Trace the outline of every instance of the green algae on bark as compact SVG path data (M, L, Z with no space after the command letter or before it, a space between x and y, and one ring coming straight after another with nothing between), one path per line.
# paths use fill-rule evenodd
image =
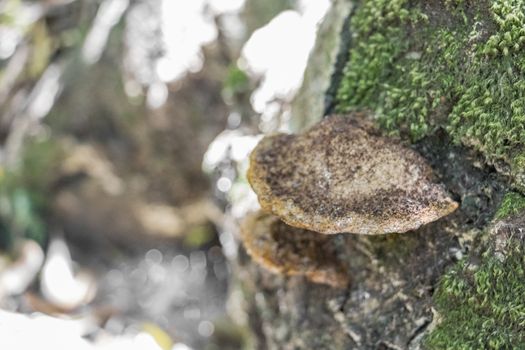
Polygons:
M462 1L368 0L359 2L351 21L352 41L350 53L337 94L337 109L342 112L353 110L372 110L381 125L389 131L409 136L414 141L430 134L439 128L444 128L456 143L462 143L482 153L490 163L498 163L498 169L513 176L516 185L521 189L525 189L525 4L522 0Z

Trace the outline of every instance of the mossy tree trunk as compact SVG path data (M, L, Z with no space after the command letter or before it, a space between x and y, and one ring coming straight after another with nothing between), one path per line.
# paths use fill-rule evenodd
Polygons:
M241 253L239 274L243 291L248 300L252 324L260 348L293 349L438 349L525 348L525 269L523 253L525 171L525 1L519 0L418 0L334 0L332 9L321 25L302 89L293 106L293 126L298 132L329 113L344 113L355 110L368 111L386 133L396 135L426 158L461 207L455 213L413 232L371 237L343 234L334 236L339 255L351 273L352 283L346 291L312 284L301 278L284 278L266 272Z

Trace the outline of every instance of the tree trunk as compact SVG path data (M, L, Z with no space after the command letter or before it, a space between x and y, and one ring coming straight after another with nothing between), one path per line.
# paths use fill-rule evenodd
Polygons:
M302 88L293 105L292 126L297 132L321 119L322 115L360 110L369 112L385 133L396 135L427 159L446 188L461 205L455 213L412 232L379 236L340 234L333 237L340 256L350 272L351 283L346 291L312 283L300 277L285 277L269 273L241 253L238 266L239 285L247 300L250 320L259 349L444 349L525 348L525 320L523 244L524 220L519 216L525 200L521 193L525 188L525 3L519 0L436 0L426 1L404 0L334 0L332 8L321 25Z

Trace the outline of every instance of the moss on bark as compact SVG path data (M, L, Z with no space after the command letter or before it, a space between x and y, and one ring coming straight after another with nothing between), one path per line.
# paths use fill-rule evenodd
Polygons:
M519 193L510 191L505 194L505 195L499 208L495 216L498 219L502 219L511 215L515 215L525 208L525 197Z
M450 270L441 280L434 297L437 309L441 318L436 327L425 339L426 347L433 349L525 349L525 334L523 330L525 323L525 286L523 282L525 278L523 220L519 215L514 215L493 225L488 231L483 244L473 253ZM479 255L477 251L484 252Z
M342 111L369 109L374 111L380 124L391 132L409 136L414 142L443 127L453 140L480 151L490 163L502 163L500 170L511 175L517 188L525 189L525 66L525 2L518 0L472 1L460 0L428 1L406 0L369 0L360 2L352 19L353 43L342 81L337 92L338 109Z
M341 113L356 110L372 110L382 127L391 133L403 136L415 142L444 130L455 144L462 145L480 152L488 163L496 165L498 171L511 177L510 185L523 192L525 185L525 1L519 0L470 1L466 0L435 0L429 1L407 0L363 0L358 2L352 20L352 42L350 52L336 96L337 108ZM525 324L525 304L522 297L525 291L524 276L523 243L513 237L507 237L512 247L506 250L504 259L495 253L494 242L476 245L475 252L444 275L434 296L434 300L440 319L435 329L426 337L425 346L436 349L525 348L525 338L522 329ZM518 192L508 191L494 218L501 219L515 215L525 207L525 197ZM495 237L488 235L488 242Z
M443 278L436 299L437 305L443 318L439 325L427 338L427 347L441 349L502 349L521 348L525 347L525 337L521 329L525 323L525 305L522 298L513 299L517 295L521 295L525 292L523 264L522 258L514 255L509 261L501 262L493 257L485 256L480 265L471 272L471 265L464 263L458 266Z
M336 0L351 3L352 12L340 36L344 69L331 61L331 82L324 105L332 107L335 93L335 111L371 110L384 130L413 142L413 146L431 163L440 179L461 204L456 213L409 234L372 237L341 236L340 256L344 257L352 274L352 282L344 297L330 297L330 290L310 291L302 280L270 278L249 263L243 267L248 280L253 279L253 294L266 302L259 305L263 332L269 348L309 348L311 338L328 348L391 349L397 348L431 349L525 348L525 338L520 331L525 324L523 241L525 220L515 220L525 203L525 163L525 0ZM307 78L325 70L311 58L303 88L297 101L302 108L293 107L293 123L300 129L320 118L319 90L311 87L320 81ZM326 333L327 327L343 341L327 343L318 335ZM324 36L320 35L312 58L327 56L322 44ZM483 159L498 170L482 164ZM334 326L333 318L340 324L340 329ZM317 98L314 110L311 98Z

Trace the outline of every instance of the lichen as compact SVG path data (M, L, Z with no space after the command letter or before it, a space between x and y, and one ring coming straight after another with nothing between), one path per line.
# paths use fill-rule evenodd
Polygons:
M505 194L505 195L495 215L495 219L502 219L509 216L517 214L525 208L525 197L519 193L510 191Z
M489 162L505 161L510 167L510 173L517 177L525 171L525 2L518 0L473 1L461 0L446 0L429 2L412 0L369 0L360 2L351 21L351 28L353 36L350 54L337 95L337 109L342 112L353 110L372 110L383 127L391 132L406 135L415 141L443 127L455 143L461 143L481 152ZM525 183L516 184L525 188Z
M478 263L465 260L455 266L442 278L434 297L437 310L441 318L437 326L425 339L426 347L430 349L519 349L525 348L525 334L523 330L525 323L525 287L524 250L522 244L516 243L505 259L501 260L496 258L492 251L488 250L482 255Z

